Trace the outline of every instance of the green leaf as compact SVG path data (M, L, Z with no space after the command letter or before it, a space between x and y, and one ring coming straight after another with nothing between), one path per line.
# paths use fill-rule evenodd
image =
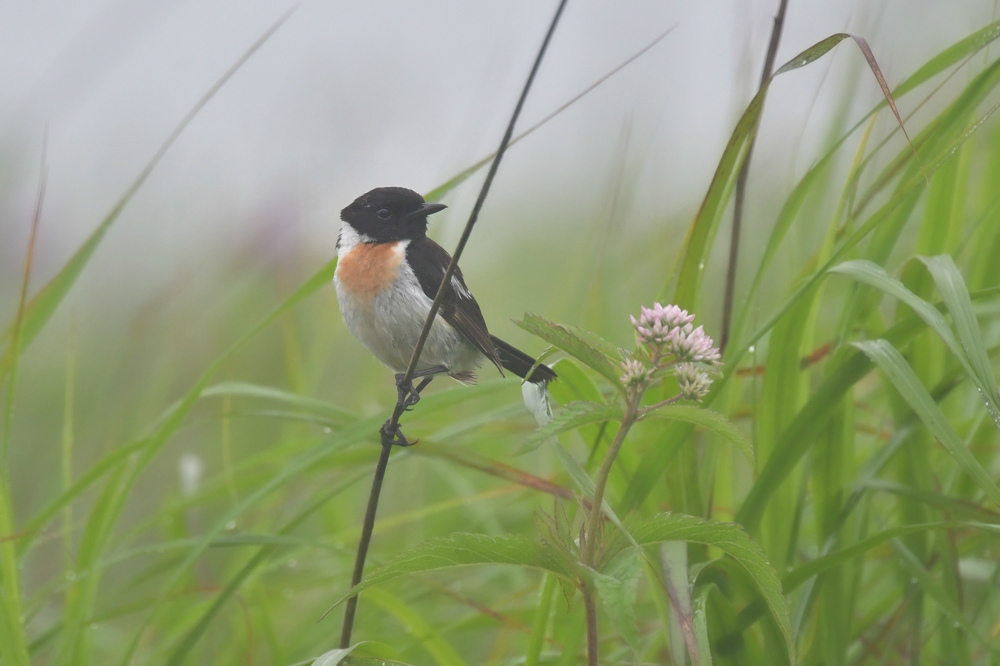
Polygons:
M634 609L636 589L640 570L639 548L630 548L612 562L601 572L590 572L590 576L596 588L598 595L614 625L634 652L639 649L639 637Z
M554 323L532 313L526 313L522 321L516 322L520 327L564 351L599 373L617 387L621 386L619 378L621 374L620 359L621 355L610 343L598 342L599 338L570 326Z
M956 42L928 61L896 87L893 92L896 97L900 97L921 84L952 66L959 63L982 49L1000 37L1000 22L995 22Z
M701 426L718 435L738 448L747 460L753 470L756 470L756 461L753 446L743 435L736 426L722 415L713 411L692 405L678 404L671 404L643 414L642 419L653 418L680 421Z
M564 432L577 429L585 425L610 421L621 421L623 417L623 407L616 403L598 403L586 401L575 401L563 406L557 410L552 420L535 430L528 438L525 448L529 450L534 448L551 437Z
M780 580L768 561L763 549L748 536L740 525L705 520L691 516L667 513L659 515L633 528L632 535L641 546L668 541L684 541L700 543L716 547L732 557L744 568L756 584L785 640L785 646L791 662L795 662L795 647L788 606L782 592Z
M1000 490L978 461L968 450L925 387L920 382L916 375L896 348L884 340L875 340L851 343L865 353L883 372L918 417L965 471L996 505L1000 506Z
M411 574L465 566L489 564L519 565L550 572L564 579L576 581L575 573L564 566L563 561L538 542L516 535L497 537L475 534L459 533L447 538L436 538L403 552L370 573L356 586L350 589L334 603L334 607L369 587Z

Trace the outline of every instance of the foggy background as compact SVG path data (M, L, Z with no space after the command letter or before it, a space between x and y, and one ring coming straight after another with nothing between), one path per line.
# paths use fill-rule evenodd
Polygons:
M139 299L146 287L209 267L220 256L246 250L262 259L294 249L310 273L333 255L339 209L373 186L400 185L427 192L495 149L556 4L536 0L411 2L386 0L350 3L306 1L191 123L122 214L82 276L69 302L114 292ZM574 216L610 216L616 179L624 173L631 190L617 212L639 226L673 218L686 225L701 200L729 134L756 87L778 0L690 2L572 0L564 15L517 127L527 128L672 26L676 27L664 41L507 154L466 256L467 266L526 232L554 244ZM32 279L32 293L45 283L105 216L180 119L233 62L292 5L282 2L236 0L117 2L38 1L0 4L0 304L5 322L11 320L28 236L46 125L49 175ZM892 87L939 50L991 21L996 1L791 1L777 64L834 32L849 31L866 36ZM779 78L768 99L753 172L789 188L830 138L827 116L841 112L837 94L852 88L850 123L881 98L858 50L848 40L817 64ZM483 171L445 199L451 210L434 218L431 234L451 250L482 182ZM564 229L545 229L546 213L556 211ZM900 104L904 115L919 99Z

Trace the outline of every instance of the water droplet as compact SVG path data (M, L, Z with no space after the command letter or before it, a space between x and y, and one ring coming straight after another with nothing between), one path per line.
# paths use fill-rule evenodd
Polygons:
M981 388L977 387L977 389L996 427L1000 430L1000 412L998 412L994 402L989 399Z
M228 531L233 531L236 527L236 520L232 520L226 523L225 529Z
M332 432L332 428L331 428L327 426L323 428L323 433L325 434L329 434Z
M756 349L755 350L755 345L751 345L748 349L748 353L752 353L751 354L755 353Z
M699 263L699 270L704 270L705 266L705 264L703 261Z
M293 559L288 560L287 565L290 568L296 568L297 566L297 560L293 558Z
M915 585L918 582L916 577L911 577L910 582L910 583Z

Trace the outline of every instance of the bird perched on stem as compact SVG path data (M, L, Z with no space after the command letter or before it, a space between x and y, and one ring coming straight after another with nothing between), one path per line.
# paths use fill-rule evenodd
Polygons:
M405 372L452 256L427 236L428 216L447 207L440 203L426 203L421 195L406 188L387 187L370 190L341 211L343 223L338 240L338 262L334 279L343 318L350 332L395 373L399 400L411 408L419 399L420 393L437 374L446 374L467 385L476 382L476 369L487 359L502 373L509 371L533 384L544 400L545 386L557 376L551 369L524 352L490 334L480 308L465 283L461 270L457 268L446 286L443 301L423 347L413 378L421 380L417 386L403 384ZM400 436L393 444L410 444Z

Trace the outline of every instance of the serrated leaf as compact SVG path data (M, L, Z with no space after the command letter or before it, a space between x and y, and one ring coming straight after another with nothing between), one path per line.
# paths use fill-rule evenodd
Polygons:
M532 450L551 437L587 425L611 420L620 422L623 417L623 407L616 403L598 403L587 401L574 401L558 409L551 421L540 427L530 434L525 444L524 450Z
M636 526L632 530L633 537L641 546L668 541L684 541L700 543L716 547L735 559L747 572L757 585L785 641L785 646L791 662L795 662L795 647L788 606L782 592L781 583L776 573L769 563L763 549L749 537L740 525L706 520L681 514L662 514Z
M945 448L961 467L996 505L1000 506L1000 489L974 456L968 450L930 394L896 348L884 340L875 340L851 343L865 353L883 372L903 398L932 434Z
M373 571L356 586L350 589L333 604L332 608L369 587L410 574L467 566L489 564L520 565L547 571L568 580L575 580L575 576L550 549L535 541L522 536L512 535L498 537L476 534L459 533L450 537L433 539L401 553Z
M634 653L639 647L639 638L634 608L636 588L640 571L639 564L638 549L632 548L614 560L603 572L590 572L590 576L598 593L599 598L615 626Z
M592 335L583 335L580 330L570 326L555 323L532 313L526 313L523 320L516 322L521 328L546 341L574 357L606 378L616 387L620 387L620 355L614 347L602 340L603 344L595 341L600 339Z
M752 445L743 435L738 428L722 415L713 411L691 405L673 404L645 413L642 418L659 418L684 422L701 426L720 436L737 447L747 460L753 470L756 470L756 464L755 453Z

